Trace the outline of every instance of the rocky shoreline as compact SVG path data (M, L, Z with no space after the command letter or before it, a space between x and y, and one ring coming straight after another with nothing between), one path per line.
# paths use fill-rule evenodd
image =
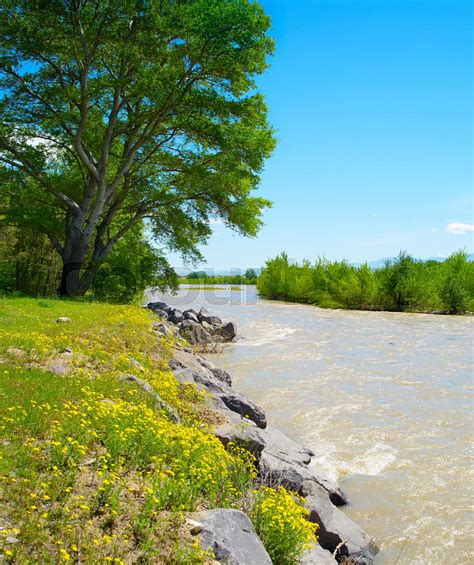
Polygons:
M213 411L219 415L219 422L211 432L225 445L232 441L243 446L255 456L259 482L271 487L282 486L304 497L309 520L318 524L318 545L306 553L301 560L302 564L325 564L345 562L369 565L373 563L378 549L371 538L339 508L350 502L342 489L312 465L313 452L293 441L268 423L264 410L233 388L230 374L212 363L195 349L205 350L237 339L237 328L233 322L224 322L203 308L198 312L190 309L183 312L162 302L152 302L147 306L159 316L154 328L160 333L185 339L193 348L182 345L182 339L176 340L170 367L179 382L193 384L208 394L208 401ZM200 543L205 549L212 548L216 561L245 565L258 565L272 562L244 512L227 509L215 509L196 514L188 519L191 534L200 536Z

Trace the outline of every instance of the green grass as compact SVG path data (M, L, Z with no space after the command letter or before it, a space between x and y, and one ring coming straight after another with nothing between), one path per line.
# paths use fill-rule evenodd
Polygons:
M143 308L58 300L0 299L0 526L0 560L18 563L71 561L92 563L115 562L204 563L213 556L202 550L185 527L185 514L203 508L223 507L246 508L254 486L255 469L250 454L237 446L224 447L209 431L215 417L203 401L205 397L190 385L180 385L166 366L172 343L152 330L153 314ZM140 387L120 380L124 374L132 374L150 383L166 403L179 413L180 423L173 422ZM70 319L70 323L56 323L63 315ZM304 518L289 516L292 521Z

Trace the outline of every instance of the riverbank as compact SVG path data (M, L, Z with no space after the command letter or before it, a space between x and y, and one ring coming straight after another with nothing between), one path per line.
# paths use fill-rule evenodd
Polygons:
M219 561L232 556L241 564L280 562L327 563L345 555L359 556L358 563L371 563L375 548L369 538L336 507L346 501L341 489L311 466L311 453L268 425L264 411L232 388L228 373L213 366L205 357L193 353L178 334L177 324L141 308L51 300L3 299L0 305L0 353L2 364L1 395L2 432L0 477L2 483L1 552L7 563L28 560L124 562L155 559L176 563L200 563L213 558ZM226 340L233 339L227 325L209 319L208 324ZM325 549L310 543L315 531ZM307 496L303 501L290 491Z
M245 287L241 293L232 293L224 288L211 292L185 288L176 295L150 294L148 300L162 300L182 310L192 308L198 311L203 304L222 319L233 319L242 339L206 356L216 365L231 373L235 387L263 407L271 424L315 453L312 463L340 484L352 502L343 510L380 544L377 565L393 565L399 556L399 563L463 563L472 560L472 529L466 518L471 508L465 489L470 479L470 456L473 420L472 409L472 336L474 321L472 317L323 309L310 305L263 300L252 287Z
M281 300L294 303L313 304L323 308L356 310L458 314L472 313L474 309L474 262L469 260L466 252L458 251L443 261L420 261L403 252L377 269L371 269L367 264L355 266L345 262L331 262L321 258L313 264L306 260L300 264L292 262L284 252L267 262L257 280L257 288L263 298Z

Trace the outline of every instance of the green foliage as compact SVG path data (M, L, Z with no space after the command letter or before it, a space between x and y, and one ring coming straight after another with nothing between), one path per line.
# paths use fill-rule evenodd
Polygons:
M255 194L266 157L270 156L275 143L263 97L256 89L256 77L265 70L274 44L267 34L271 23L257 2L246 0L202 0L146 2L104 0L37 2L26 0L4 0L0 6L0 153L2 194L9 195L4 218L11 224L43 234L51 240L64 265L61 293L85 294L98 270L119 240L145 219L161 245L190 259L201 258L199 247L212 235L210 220L218 219L241 235L255 236L262 224L262 212L271 203Z
M256 285L257 276L250 278L245 275L208 275L204 272L192 272L185 279L181 279L181 282L190 284L205 285Z
M134 228L119 241L111 253L100 266L87 297L109 302L122 303L136 302L141 299L146 288L155 287L163 291L175 291L178 286L177 275L160 252L153 248L144 236L144 230L139 226ZM9 294L16 292L31 296L56 296L60 284L61 272L61 264L60 259L48 238L25 228L21 229L11 227L3 230L0 235L0 293Z
M271 558L273 563L281 565L291 565L298 562L303 552L316 542L315 532L318 526L307 520L308 511L303 507L302 500L296 495L290 493L281 486L276 489L265 488L255 491L253 504L250 514L257 533L262 540Z
M266 298L316 304L322 307L335 308L404 311L442 311L456 314L474 310L474 263L469 261L465 252L459 251L443 262L430 261L424 262L416 260L405 252L401 252L392 262L387 261L382 268L372 271L367 264L357 267L351 265L346 262L330 262L321 258L313 265L306 261L301 264L291 264L287 255L283 253L267 262L257 282L257 287L261 295Z
M126 235L117 245L98 271L91 289L91 294L97 299L110 302L125 303L135 302L141 299L146 288L155 287L162 291L168 290L175 291L178 287L178 279L175 272L163 256L158 253L143 236L141 230L134 230Z

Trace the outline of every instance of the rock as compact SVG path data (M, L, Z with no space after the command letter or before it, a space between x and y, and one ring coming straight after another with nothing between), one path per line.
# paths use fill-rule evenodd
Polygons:
M300 560L300 565L336 565L337 562L330 552L325 550L319 545L316 545L306 552L305 552Z
M168 314L168 318L172 323L176 324L181 323L184 319L183 313L178 309L174 308L169 310Z
M225 409L216 409L217 413L223 418L224 422L219 424L212 429L211 433L220 440L225 447L231 442L243 447L253 454L258 462L265 445L260 433L259 428L251 421L243 419L237 414Z
M207 323L209 323L215 328L222 325L223 324L222 319L216 316L210 316L210 321Z
M69 371L69 366L70 365L59 362L54 363L47 365L47 370L59 376L65 376Z
M220 381L226 384L230 387L232 386L232 380L230 374L224 370L219 368L213 368L211 369L210 369L216 378Z
M195 384L193 376L193 372L188 368L183 368L185 369L177 369L172 371L174 376L178 381L180 383L184 385L185 384Z
M204 526L202 523L188 518L188 519L185 520L186 527L187 525L190 530L191 535L195 535L199 534L202 530Z
M311 459L311 456L306 449L289 438L284 434L275 428L268 426L261 436L265 439L266 447L266 451L280 458L293 462L306 465L310 463Z
M236 324L232 322L228 322L228 323L220 325L221 326L216 327L214 331L215 335L218 335L224 338L225 341L231 341L236 337L237 333L237 329Z
M157 308L152 311L163 320L168 320L168 314L165 310Z
M219 398L227 408L243 417L252 421L259 427L263 429L267 425L265 413L261 408L248 399L238 393L223 382L219 380L211 372L211 375L199 373L194 373L193 377L196 384L202 385L207 392L212 393L215 397Z
M180 423L180 419L178 414L175 409L171 406L164 400L160 396L149 383L133 375L125 375L120 378L121 382L135 383L147 393L154 399L159 409L163 410L167 414L171 421L176 423Z
M196 514L195 520L203 527L199 535L202 549L213 551L215 560L230 565L271 565L272 562L261 541L258 537L248 517L242 511L230 509L215 509Z
M206 308L205 307L201 307L201 308L197 315L200 322L206 321L204 322L210 323L210 314Z
M193 309L189 309L183 312L184 321L185 320L191 320L198 324L200 323L200 321L198 317L198 315Z
M212 342L212 337L210 333L205 330L199 323L187 318L182 323L180 327L180 334L188 341L193 345L200 345Z
M14 347L9 347L7 350L7 354L8 354L11 356L20 358L25 356L25 351L22 349Z
M312 483L320 486L326 491L329 498L334 505L341 506L348 503L347 497L340 487L318 472L314 469L281 454L275 451L265 449L260 459L259 468L261 481L269 486L273 487L281 484L289 490L296 492L304 496L308 495L308 490Z
M347 505L349 502L347 495L338 484L333 481L323 474L318 472L315 468L309 467L310 475L308 482L304 481L301 486L301 495L306 497L310 494L312 489L315 484L322 487L329 495L330 500L336 507Z
M167 311L165 310L169 307L168 306L166 303L162 302L151 302L146 306L150 309L154 311L157 310L162 310Z
M338 561L349 558L359 565L371 565L374 561L378 548L367 534L345 514L333 505L328 498L327 493L321 486L313 483L305 502L305 506L309 512L308 520L318 524L319 528L317 533L320 546L333 554L337 550L336 557Z
M202 321L200 322L203 328L210 333L213 333L214 331L214 326L213 326L205 321Z
M68 317L59 317L56 321L56 323L62 323L60 324L69 323L71 322L71 319Z
M194 373L198 373L211 378L214 376L212 372L207 366L213 366L209 361L206 366L202 360L208 361L204 357L192 354L192 351L186 348L181 348L179 349L175 348L173 354L173 359L169 360L169 365L172 370L182 369L187 368L191 369Z
M154 322L152 326L154 330L163 335L167 337L174 335L174 333L171 328L167 325L163 323L158 323Z

